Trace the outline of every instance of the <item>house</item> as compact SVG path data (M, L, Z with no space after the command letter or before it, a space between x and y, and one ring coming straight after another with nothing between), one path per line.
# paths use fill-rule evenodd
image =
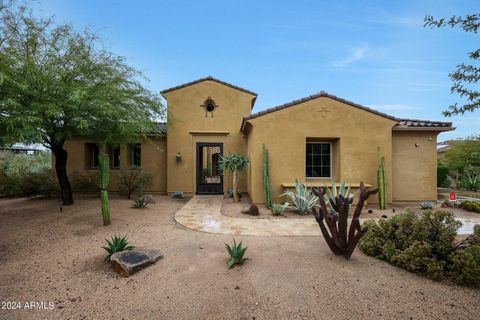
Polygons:
M6 158L10 155L16 155L23 154L32 155L41 151L42 151L42 149L34 145L27 146L23 145L15 144L14 145L1 147L0 150L0 160L4 160Z
M385 158L386 164L389 202L436 200L437 137L441 132L454 130L451 122L428 121L396 118L322 91L316 94L256 113L251 112L258 94L251 91L211 77L207 77L161 91L167 101L169 114L168 123L159 124L162 134L153 136L134 145L116 147L110 150L112 170L138 165L155 176L148 192L169 192L182 191L189 194L224 194L231 185L231 178L222 176L216 165L222 154L235 153L248 155L251 161L249 168L239 181L240 190L249 194L254 203L264 203L262 169L263 161L262 149L263 143L268 148L270 159L270 173L274 201L287 189L292 187L295 179L307 182L309 186L329 185L332 179L345 180L354 188L358 188L360 181L375 187L378 162L378 149ZM88 141L78 140L68 140L65 145L69 155L68 172L72 175L79 171L96 170L96 146ZM112 191L119 187L112 183Z

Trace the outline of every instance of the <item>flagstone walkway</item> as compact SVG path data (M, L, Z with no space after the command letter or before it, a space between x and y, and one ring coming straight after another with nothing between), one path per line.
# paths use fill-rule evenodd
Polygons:
M208 233L257 236L321 236L320 229L314 218L288 219L259 219L237 218L226 216L221 214L221 210L223 199L223 195L208 196L203 195L201 196L195 196L190 200L179 210L174 215L176 222L187 228ZM463 234L472 233L474 223L480 223L480 219L477 221L469 221L473 219L460 219L465 224L458 233ZM360 219L361 223L371 219Z

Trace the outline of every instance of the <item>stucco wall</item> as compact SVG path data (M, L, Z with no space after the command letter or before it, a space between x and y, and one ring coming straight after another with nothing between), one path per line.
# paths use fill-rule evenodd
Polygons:
M437 132L413 131L393 131L393 201L418 201L437 200L437 194L436 185L437 177L437 154L436 150Z
M305 166L306 143L309 138L319 141L335 141L333 165L332 170L337 181L344 179L348 182L355 183L362 181L368 184L376 185L377 153L377 147L380 147L381 153L385 156L389 189L392 189L392 127L397 123L391 120L326 97L322 97L249 120L253 128L254 139L249 140L251 144L252 154L250 194L254 202L260 203L264 202L262 174L262 143L266 143L270 156L270 172L274 201L279 201L278 196L283 192L282 183L293 183L296 178L302 181L306 181ZM322 185L325 179L308 179L308 181L315 181ZM326 107L328 111L323 118L322 106ZM377 203L377 197L372 197L369 202ZM393 198L390 192L389 201Z
M153 137L141 142L141 165L142 169L149 173L153 174L153 180L151 186L145 188L145 192L154 192L161 193L166 192L166 187L167 183L166 176L167 172L166 167L166 139L162 137ZM87 154L86 145L89 141L76 139L65 141L65 148L68 152L67 171L70 178L78 174L85 174L89 172L99 171L87 168L85 156ZM124 168L128 168L130 154L127 145L120 145L120 169ZM111 182L109 188L112 191L119 191L118 178L120 170L116 169L110 169Z
M240 127L243 116L250 114L252 102L255 96L229 87L214 81L209 80L163 94L168 102L169 119L168 124L167 159L168 172L167 179L167 188L168 192L182 191L188 193L194 193L196 188L196 155L195 143L200 142L220 142L224 144L224 154L233 153L247 154L247 146L246 139L240 131ZM201 106L208 97L212 98L218 106L213 113L213 117L209 114L205 116L205 111ZM246 189L246 174L239 177L239 189L245 193ZM231 187L232 179L230 175L224 175L224 191ZM177 163L176 158L177 153L181 153L181 161Z

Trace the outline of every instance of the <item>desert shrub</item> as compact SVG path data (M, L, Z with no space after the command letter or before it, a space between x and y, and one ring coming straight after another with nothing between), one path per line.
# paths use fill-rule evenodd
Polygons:
M467 201L462 201L460 205L462 208L468 211L477 212L475 213L480 213L480 202L476 201L471 201L465 200Z
M184 193L180 191L178 191L174 192L171 196L171 198L178 199L184 199L185 197Z
M130 169L121 169L119 177L119 184L121 189L127 198L130 199L133 192L142 193L144 188L149 186L152 184L153 176L152 174L144 171L140 168L132 168Z
M307 187L305 183L299 183L297 179L295 181L295 187L294 191L287 191L280 196L285 196L289 197L291 202L289 203L289 207L293 209L298 211L300 214L304 215L309 213L311 209L315 206L319 198L313 193L311 189Z
M12 155L5 158L0 164L0 195L12 197L17 197L40 196L51 197L59 195L59 187L57 182L55 173L51 168L51 161L50 154L46 152L41 152L33 155Z
M448 166L442 163L438 163L437 168L437 186L440 187L449 188L451 184L451 179L448 174L449 170Z
M360 242L359 247L366 254L386 261L394 265L425 276L432 279L437 280L448 277L459 283L476 285L480 285L480 225L475 226L474 233L461 243L456 244L455 239L457 231L461 224L451 212L426 210L420 217L411 211L404 212L387 220L369 221L364 224L369 229Z
M84 193L82 192L89 193L96 193L100 192L100 175L98 170L90 170L92 171L77 172L73 172L70 176L70 180L72 188L72 191L77 192Z
M108 254L105 259L105 261L110 261L111 255L117 252L119 252L127 250L131 250L135 247L129 245L129 243L127 239L127 236L119 237L121 236L113 235L110 240L106 239L104 240L107 242L107 246L102 247L107 253Z
M288 206L290 204L286 203L282 204L278 203L272 203L271 207L272 215L276 216L281 215Z

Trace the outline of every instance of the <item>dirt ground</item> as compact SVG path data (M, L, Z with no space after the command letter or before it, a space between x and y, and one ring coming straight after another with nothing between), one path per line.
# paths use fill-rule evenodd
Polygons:
M0 310L0 319L477 319L480 312L480 290L465 288L448 283L434 282L364 255L357 249L349 261L332 255L321 237L236 237L249 247L246 254L249 259L244 265L230 270L226 268L227 257L223 242L231 242L232 236L208 234L185 229L174 223L173 214L185 203L162 196L156 196L157 202L144 210L131 209L132 200L111 199L112 226L102 227L99 199L77 197L74 205L61 208L59 200L0 199L0 301L3 307L9 302L36 302L55 303L52 310ZM114 234L127 235L132 244L138 247L163 250L165 257L154 265L128 278L118 277L104 261L104 239Z

